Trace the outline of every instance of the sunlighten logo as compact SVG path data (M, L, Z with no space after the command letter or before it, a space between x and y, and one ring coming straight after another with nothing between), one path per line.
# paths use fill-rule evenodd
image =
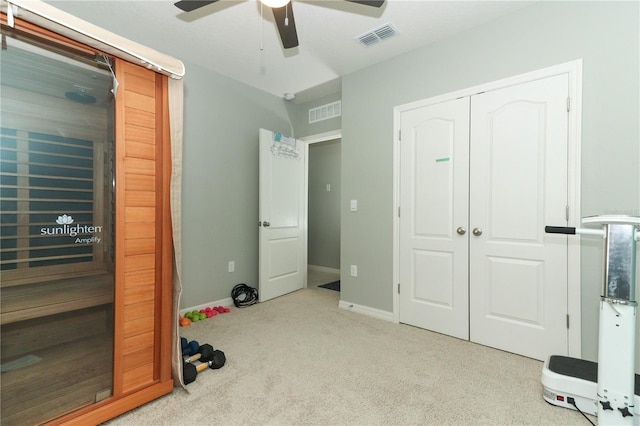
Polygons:
M83 225L77 224L73 225L74 219L70 216L63 214L62 216L58 216L56 223L62 226L56 227L44 227L40 230L42 236L53 235L62 235L60 236L68 235L72 237L77 237L75 241L76 244L85 244L100 243L101 238L92 234L102 233L102 226ZM86 235L88 234L92 235L89 237L82 237L82 235Z

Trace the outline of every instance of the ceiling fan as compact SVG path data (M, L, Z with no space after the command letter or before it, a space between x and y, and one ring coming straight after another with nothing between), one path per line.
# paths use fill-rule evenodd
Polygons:
M299 45L298 41L294 15L291 0L259 0L266 6L271 8L273 12L275 20L284 49L292 48ZM189 12L220 0L181 0L173 4L185 12ZM355 3L379 8L384 4L385 0L345 0Z

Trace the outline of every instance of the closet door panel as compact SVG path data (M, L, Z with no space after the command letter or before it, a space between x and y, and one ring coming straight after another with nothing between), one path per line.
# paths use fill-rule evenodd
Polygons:
M566 224L565 209L567 202L567 151L568 117L566 102L568 94L568 76L564 74L474 96L471 101L470 222L470 333L472 341L538 359L543 360L551 354L567 354L567 330L565 326L567 310L567 249L565 244L545 244L544 226L550 223Z
M403 113L401 119L401 188L400 203L401 207L400 226L400 321L409 324L468 340L468 235L457 228L468 228L468 202L469 98L462 98L446 102L417 108Z

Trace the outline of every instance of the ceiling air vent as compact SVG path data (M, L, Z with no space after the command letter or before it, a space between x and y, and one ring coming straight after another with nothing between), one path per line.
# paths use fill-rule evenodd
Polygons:
M392 24L388 23L383 25L361 35L355 38L358 42L362 44L363 46L368 47L382 41L392 37L398 34L397 30Z
M341 116L341 101L337 101L332 103L326 104L309 110L309 123L313 123L325 120L336 117Z

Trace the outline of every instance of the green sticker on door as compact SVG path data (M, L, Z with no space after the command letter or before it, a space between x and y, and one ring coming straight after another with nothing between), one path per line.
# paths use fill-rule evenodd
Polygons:
M442 158L439 158L435 160L436 163L445 162L446 162L450 161L450 157L446 157Z

